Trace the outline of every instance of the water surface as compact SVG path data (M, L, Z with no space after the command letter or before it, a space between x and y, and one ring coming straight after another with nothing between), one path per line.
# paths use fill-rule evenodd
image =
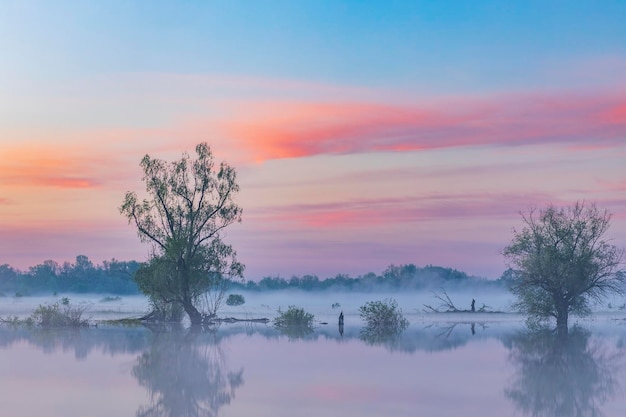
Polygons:
M624 312L599 306L591 320L578 321L566 339L549 332L530 332L523 326L523 318L514 314L426 314L422 304L433 303L432 293L373 294L369 293L309 293L297 292L245 293L246 304L236 307L224 306L221 315L241 318L276 316L276 310L294 304L316 314L317 326L312 332L295 331L282 333L267 324L224 324L210 331L192 332L183 327L171 329L101 325L103 319L141 316L149 309L145 297L123 297L111 300L101 296L69 296L73 303L89 305L87 313L94 327L77 330L14 329L0 325L0 408L2 416L313 416L443 416L466 415L495 416L626 416L624 353L626 334ZM361 333L364 325L357 310L365 301L394 297L411 323L402 336L389 339ZM468 308L472 298L497 310L509 310L511 294L494 292L477 294L465 292L449 294L460 307ZM14 315L25 317L41 303L58 301L60 297L4 298L0 302L0 316ZM343 310L347 323L342 335L337 329L337 314Z
M224 325L212 332L193 332L186 329L157 329L102 326L74 331L0 328L0 407L3 416L312 416L450 416L459 415L502 416L624 416L626 411L624 367L625 326L615 320L597 320L570 331L566 340L548 332L530 333L516 320L468 321L429 320L412 318L412 324L401 337L389 340L363 339L360 325L347 326L342 337L335 325L321 325L309 334L283 334L270 326L234 324Z

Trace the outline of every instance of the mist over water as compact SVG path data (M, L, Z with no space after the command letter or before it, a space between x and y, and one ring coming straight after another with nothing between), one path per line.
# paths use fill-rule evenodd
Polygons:
M473 415L490 416L517 415L540 416L622 416L626 408L624 366L626 347L626 322L616 312L597 315L570 330L567 340L558 339L553 332L528 332L519 315L470 313L436 314L423 312L423 303L434 304L431 293L310 293L297 291L281 292L244 293L246 304L236 307L224 306L221 316L274 318L277 309L296 304L315 314L318 323L312 332L302 334L284 333L269 325L244 323L222 324L210 332L195 332L181 326L167 328L127 327L106 325L75 330L52 330L0 327L0 402L3 416L100 416L123 415L148 416L291 416L298 415L355 416ZM401 335L385 339L368 338L357 310L365 301L395 298L411 324ZM89 303L92 320L144 314L148 306L142 296L104 301L99 297L72 297L72 302ZM497 292L480 294L448 292L449 297L460 307L469 308L470 296L496 310L504 310L511 301L509 295ZM3 301L1 315L24 313L33 304L55 298L25 299ZM344 333L338 331L337 316L342 310L346 317Z

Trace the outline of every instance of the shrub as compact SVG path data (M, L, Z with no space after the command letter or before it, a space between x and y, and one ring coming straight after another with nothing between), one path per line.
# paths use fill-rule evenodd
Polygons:
M314 316L313 314L304 311L304 309L294 306L289 306L287 310L283 311L279 308L278 310L279 316L274 319L274 326L279 327L288 327L292 326L307 327L312 327Z
M245 303L245 299L243 295L239 294L230 294L227 298L226 303L227 305L232 306L237 306L242 305Z
M121 299L121 297L119 296L106 296L101 299L100 298L100 302L107 302L120 301Z
M39 305L30 318L33 324L42 327L79 327L88 325L88 320L82 318L82 314L87 310L88 306L73 306L69 303L69 299L64 298L61 304L57 302L50 304L45 304Z
M385 333L394 333L398 334L405 330L409 324L408 320L403 315L402 310L398 307L397 302L393 299L386 299L382 301L371 301L360 307L359 310L361 318L366 322L367 332L375 332L379 331Z

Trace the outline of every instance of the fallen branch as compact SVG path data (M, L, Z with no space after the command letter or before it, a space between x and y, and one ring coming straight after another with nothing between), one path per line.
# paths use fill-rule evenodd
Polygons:
M443 296L435 291L432 292L434 297L442 303L436 307L429 305L424 304L424 311L429 312L433 312L440 313L445 312L449 313L454 312L465 312L457 308L452 301L445 290L442 289ZM470 310L464 310L469 311Z
M262 323L267 323L271 320L267 318L258 318L244 319L240 319L232 317L227 317L225 318L215 318L210 320L213 322L221 322L230 323L241 322Z
M443 288L442 290L442 294L437 293L439 292L433 291L434 297L442 303L439 306L435 307L425 304L423 311L427 312L442 313L474 313L478 312L483 313L500 313L497 311L492 311L490 307L484 304L478 309L461 309L457 308L447 293ZM472 303L472 307L474 307L474 300Z

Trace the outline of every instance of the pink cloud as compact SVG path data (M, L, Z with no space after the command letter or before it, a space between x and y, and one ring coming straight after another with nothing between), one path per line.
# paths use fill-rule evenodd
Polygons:
M600 186L603 191L616 192L626 192L626 177L623 178L615 181L598 181L599 186Z
M416 222L470 218L514 217L520 210L524 210L533 204L540 206L555 200L551 196L543 194L526 195L494 193L484 194L450 195L432 195L400 198L363 199L363 200L322 204L302 204L249 210L246 215L255 221L262 220L277 223L290 223L313 228L334 228L340 226L361 228L365 225L370 226L385 224Z
M610 123L619 124L626 124L626 101L625 103L619 104L608 110L604 113L607 121Z
M226 136L233 138L252 152L257 160L299 157L322 154L341 154L384 151L400 151L472 146L518 146L530 144L557 143L573 148L621 146L626 143L626 123L622 123L624 96L600 95L596 96L527 94L457 100L429 105L411 106L353 102L333 103L283 101L246 103L234 107L244 117L220 123Z
M43 219L25 224L0 224L0 264L7 262L12 266L24 270L47 259L52 259L61 263L65 261L74 259L76 255L83 254L88 256L95 262L113 258L142 260L146 258L148 250L145 246L139 243L135 230L126 226L122 218L117 221L105 220L100 220L92 222L75 220L69 221L52 221L43 217Z

